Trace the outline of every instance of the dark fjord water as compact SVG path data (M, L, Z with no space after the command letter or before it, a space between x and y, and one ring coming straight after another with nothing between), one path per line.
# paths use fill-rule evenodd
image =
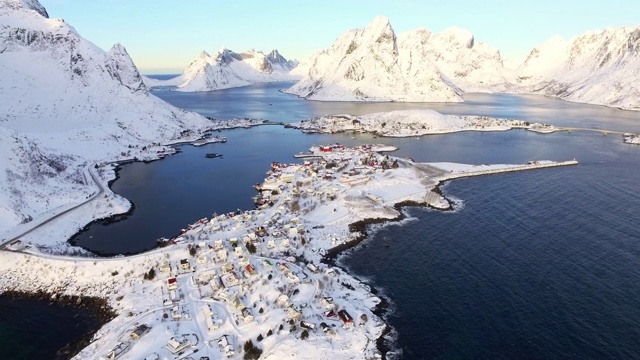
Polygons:
M91 330L95 330L98 324L94 317L86 310L60 305L43 300L25 299L15 300L6 295L0 295L0 359L11 360L56 359L67 359L69 355L58 354L58 350L62 348L70 342L80 338Z
M406 209L412 221L379 229L360 247L340 261L351 271L389 295L393 309L387 321L398 331L398 345L405 359L506 359L523 358L626 359L640 358L640 220L640 197L637 183L640 173L640 147L622 144L619 136L582 132L543 135L522 131L498 133L462 133L405 139L374 139L366 135L307 135L275 126L225 132L230 142L200 147L182 146L183 153L156 162L124 165L113 187L116 192L132 200L136 207L128 219L105 226L96 223L76 238L78 244L101 253L111 254L143 251L152 247L158 237L175 235L184 225L215 213L251 208L252 185L263 179L271 161L294 161L290 156L315 144L337 142L349 145L370 142L397 144L400 148L394 155L413 158L419 161L449 161L478 164L487 163L520 163L535 159L567 160L575 157L582 162L577 166L453 181L444 187L444 193L462 200L456 211L447 213L415 208ZM207 93L185 94L163 90L153 93L175 105L217 118L252 117L288 122L329 113L363 113L424 107L451 114L474 114L539 121L561 126L590 127L637 132L640 127L640 114L534 96L471 94L464 104L368 104L307 102L276 91L285 84L269 84ZM25 323L26 332L14 329L7 349L18 344L32 344L37 329L50 336L71 340L76 335L48 331L60 321L42 316L39 323ZM10 310L16 318L32 317L31 304ZM206 159L204 153L221 152L224 158Z
M411 221L400 225L394 224L377 230L365 245L340 260L342 264L383 291L391 299L393 309L388 320L398 331L398 345L406 359L640 359L640 240L639 233L640 200L637 178L640 162L639 149L603 143L602 139L587 139L583 144L580 166L454 181L443 189L446 194L462 200L455 212L446 213L424 209L409 208L406 212Z

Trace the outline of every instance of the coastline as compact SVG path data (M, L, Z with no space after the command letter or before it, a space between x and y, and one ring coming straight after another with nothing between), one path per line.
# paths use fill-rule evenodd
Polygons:
M225 143L226 138L218 136L212 136L214 132L233 129L248 128L264 125L283 125L267 120L243 118L237 118L229 120L211 120L210 128L199 134L199 138L169 142L165 144L150 145L143 152L136 148L133 154L122 153L114 158L97 160L85 166L83 171L89 173L84 177L89 181L95 182L89 186L95 186L98 191L93 193L93 197L79 203L69 203L56 209L51 209L39 215L28 223L16 226L5 232L5 237L0 244L1 249L17 241L39 247L42 252L63 253L67 251L75 252L71 247L70 240L88 226L94 223L128 215L133 211L131 202L112 191L111 186L119 177L118 170L121 165L138 161L145 163L156 161L180 152L179 146L188 145L199 146L211 143ZM54 218L61 224L55 228L64 230L47 234L48 242L42 243L39 236L34 236L31 232L38 232L40 227L44 226ZM73 211L75 219L70 216L64 216L69 211ZM100 176L95 170L100 168ZM99 195L106 194L106 198Z
M256 243L259 252L250 258L250 263L265 275L267 268L259 261L285 262L278 278L294 284L288 291L296 290L301 278L307 279L301 283L302 289L315 283L314 296L305 303L322 296L334 298L341 308L370 319L354 331L338 330L340 337L329 339L314 332L314 338L327 344L320 347L329 354L348 356L354 349L365 356L377 354L386 358L393 349L386 344L386 336L394 330L384 321L389 302L374 288L344 271L334 275L315 274L314 270L330 271L337 255L363 241L367 235L367 224L401 220L404 216L401 208L407 206L429 206L442 210L451 209L451 203L443 196L437 185L458 175L465 177L498 172L534 169L536 165L503 165L485 166L418 163L373 152L371 144L353 149L333 144L334 152L325 155L317 162L301 164L272 164L272 171L262 187L279 188L285 194L275 197L274 205L263 205L260 210L245 211L243 215L222 215L210 220L203 219L190 226L179 244L134 256L99 259L64 258L45 254L0 253L0 257L13 256L13 269L0 265L5 281L0 283L5 289L19 288L25 292L64 293L70 296L85 294L91 296L107 294L104 298L119 315L98 331L100 340L82 349L82 357L96 357L116 347L116 339L129 330L132 323L147 322L181 303L170 302L167 306L162 274L160 282L141 279L148 269L155 269L165 258L177 263L200 238L202 251L207 248L202 233L209 242L218 237L225 239L233 238L267 222L274 235L283 224L296 225L296 230L282 226L284 232L302 233L308 241L292 239L273 251L263 243ZM290 346L301 346L293 329L277 337L286 343L268 349L275 357L284 354ZM245 281L253 286L248 294L269 293L275 286L264 280L261 286L248 274ZM318 321L322 316L316 304L311 310L298 309L307 321ZM264 333L264 326L243 328L239 342L247 339L246 331ZM208 273L213 267L195 265L196 274ZM352 349L335 352L334 346L345 346L352 342ZM166 334L162 324L151 321L154 327ZM191 294L188 299L201 297L204 290L197 286L199 295ZM192 288L184 278L183 292ZM249 304L259 299L253 295L245 303ZM278 314L274 308L269 307L266 314ZM262 195L272 196L271 190L263 189ZM555 163L545 162L543 166L559 166ZM226 304L226 319L232 319ZM233 292L224 299L233 299ZM177 276L186 275L178 269ZM274 327L272 319L267 326Z
M406 200L394 204L393 206L399 214L393 218L367 218L348 224L349 232L358 234L356 237L349 241L326 250L326 251L321 261L328 265L338 267L347 273L346 269L338 264L338 258L347 251L357 249L357 246L364 245L370 235L367 230L371 225L382 224L384 225L406 219L406 215L403 209L409 207L425 207L440 211L454 211L452 203L443 193L440 187L453 180L490 175L493 173L470 173L459 176L455 176L439 180L438 182L430 191L437 194L447 201L449 207L443 208L434 206L425 201ZM365 283L370 287L371 293L379 297L382 300L377 304L373 310L374 314L385 320L390 311L389 306L390 299L387 299L378 288L356 277L358 281ZM387 323L385 323L385 329L376 340L377 347L381 354L383 360L387 360L387 354L395 349L385 341L385 336L395 330ZM496 173L505 173L536 169L547 167L553 167L571 165L575 165L579 163L576 160L564 162L567 164L555 164L551 165L543 164L538 167L504 169L496 171Z
M297 169L308 175L294 175L296 187L303 182L308 184L302 187L304 199L310 194L311 204L307 200L298 211L286 212L283 206L290 201L276 201L278 206L271 208L262 207L267 214L286 215L287 218L298 215L304 219L305 228L310 229L305 236L313 243L314 248L327 249L324 253L303 252L297 266L304 269L304 263L311 264L316 260L330 267L339 254L363 241L367 237L366 225L400 220L405 216L401 210L404 206L428 206L441 210L451 210L451 202L443 196L439 188L442 183L455 178L476 176L494 173L533 169L539 167L558 166L558 163L548 162L538 165L508 165L480 166L442 163L438 164L418 163L404 159L397 159L371 151L372 145L351 149L338 145L331 145L335 151L331 154L323 154L318 163L323 165L311 172L301 164L289 167L285 163L282 168L276 166L267 180L281 182L285 174L298 174ZM101 286L111 288L109 273L117 278L123 275L131 287L131 280L127 280L131 275L140 276L141 269L158 266L160 257L166 255L175 258L187 247L188 241L165 249L143 253L138 256L109 259L89 259L85 261L66 259L61 262L43 253L37 261L48 267L70 268L85 275L88 263L92 260L102 268L102 278L89 287L96 291ZM336 282L353 291L357 287L358 306L349 308L357 314L366 307L368 315L373 316L368 332L375 331L375 352L386 358L391 349L385 343L385 336L394 330L383 321L389 302L375 289L344 271L341 282ZM118 294L113 293L104 299L114 305L124 298L136 310L129 316L146 316L148 309L160 305L146 294L143 304L131 301L135 298L140 298L139 286L149 287L143 283L135 288L119 289ZM106 325L100 330L101 336L111 337L110 332L121 333L123 325L130 323L121 314L115 321ZM101 344L84 348L83 353L95 356L114 344L112 340L104 340ZM72 296L88 284L71 283L67 281L58 285ZM196 229L203 229L199 222L184 235L193 242ZM125 274L120 274L112 268L122 268L125 263L133 268ZM41 280L30 285L40 292L43 285ZM347 159L354 164L347 166L335 165ZM322 199L328 199L332 205L316 206L325 204ZM313 225L327 225L327 230L310 230L325 227ZM281 260L289 250L274 258ZM126 311L120 304L115 308ZM337 204L332 213L327 211ZM24 263L29 262L30 258L23 258ZM369 344L364 347L370 354ZM327 246L336 241L336 246ZM117 177L117 166L113 171ZM369 159L363 164L363 157ZM359 159L361 166L355 163ZM331 179L326 185L327 177ZM116 180L112 178L109 185ZM323 152L320 146L317 151ZM254 214L250 211L244 214ZM363 339L357 336L353 339ZM160 289L155 288L154 293Z

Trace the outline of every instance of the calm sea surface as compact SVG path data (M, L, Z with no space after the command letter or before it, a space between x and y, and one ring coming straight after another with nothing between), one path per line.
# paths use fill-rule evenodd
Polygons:
M157 162L124 164L112 189L135 203L135 211L125 220L108 225L94 224L73 239L79 245L105 255L140 252L152 247L158 237L176 235L183 227L197 219L216 213L252 208L253 185L263 179L271 161L295 161L291 156L315 144L338 142L349 145L372 142L397 144L400 148L394 155L427 162L448 161L476 164L491 163L520 163L535 159L565 160L575 158L582 162L578 166L458 180L444 186L444 193L456 199L456 210L448 213L410 207L405 211L410 221L377 229L363 245L343 257L340 263L387 295L392 303L388 321L398 333L397 344L404 359L640 359L640 147L622 144L620 136L578 131L544 135L521 131L494 133L462 133L404 139L384 139L363 135L306 135L276 125L221 133L230 141L201 147L182 146L182 153ZM163 89L153 93L171 104L217 118L250 117L289 122L325 114L347 113L360 114L400 109L427 108L450 114L472 114L523 119L563 126L585 127L640 132L640 113L566 102L535 96L472 94L461 104L341 103L308 102L277 91L288 84L267 84L205 93L184 94ZM206 159L203 154L213 152L224 154L222 158Z

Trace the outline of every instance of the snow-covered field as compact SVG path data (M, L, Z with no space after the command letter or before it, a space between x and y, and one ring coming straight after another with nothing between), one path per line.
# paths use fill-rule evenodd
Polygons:
M445 115L432 110L399 110L395 111L378 113L359 116L346 115L338 115L324 116L294 123L287 125L308 132L335 133L350 131L372 133L382 136L395 137L405 137L448 133L464 131L504 131L517 128L544 133L552 132L556 130L552 125L535 123L531 124L524 121L493 118L478 116L467 116Z
M361 234L350 229L351 224L366 219L394 219L400 215L393 205L408 201L444 209L449 208L449 202L433 191L439 182L454 178L573 164L546 162L518 165L479 166L444 163L425 164L381 154L369 150L376 147L346 148L337 144L311 148L320 159L299 164L274 164L260 189L259 207L255 210L198 220L165 247L135 256L105 259L67 257L44 254L34 247L21 247L22 253L0 251L0 291L15 290L30 292L42 291L54 295L96 296L106 298L118 315L95 335L93 342L78 355L79 359L107 358L111 351L121 352L120 359L141 359L156 354L162 359L173 358L172 349L183 358L197 351L198 356L241 358L248 340L261 349L264 359L281 359L286 357L346 359L379 357L375 340L382 335L385 325L372 310L380 301L368 287L339 269L329 267L321 261L328 250L361 238ZM150 327L148 334L138 328L141 333L137 339L130 334L141 324ZM46 224L43 228L53 228L55 224Z

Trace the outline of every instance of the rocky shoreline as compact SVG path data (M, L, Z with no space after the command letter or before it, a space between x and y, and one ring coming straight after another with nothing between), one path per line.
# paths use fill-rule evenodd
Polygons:
M394 218L368 218L349 224L349 232L360 234L354 239L327 250L322 260L322 262L331 266L337 266L337 257L349 249L353 249L362 243L368 236L367 227L370 225L401 221L407 217L402 209L406 207L427 207L442 211L449 211L454 210L448 198L449 208L445 209L436 208L424 202L408 201L403 201L395 204L394 208L401 214ZM385 319L390 310L390 302L379 290L370 284L366 284L371 288L371 293L379 297L381 301L373 308L373 313L382 319ZM391 345L384 338L395 330L387 323L383 331L376 340L376 345L382 356L383 360L388 359L388 355L393 349ZM442 180L431 190L446 199L440 188L448 180Z

